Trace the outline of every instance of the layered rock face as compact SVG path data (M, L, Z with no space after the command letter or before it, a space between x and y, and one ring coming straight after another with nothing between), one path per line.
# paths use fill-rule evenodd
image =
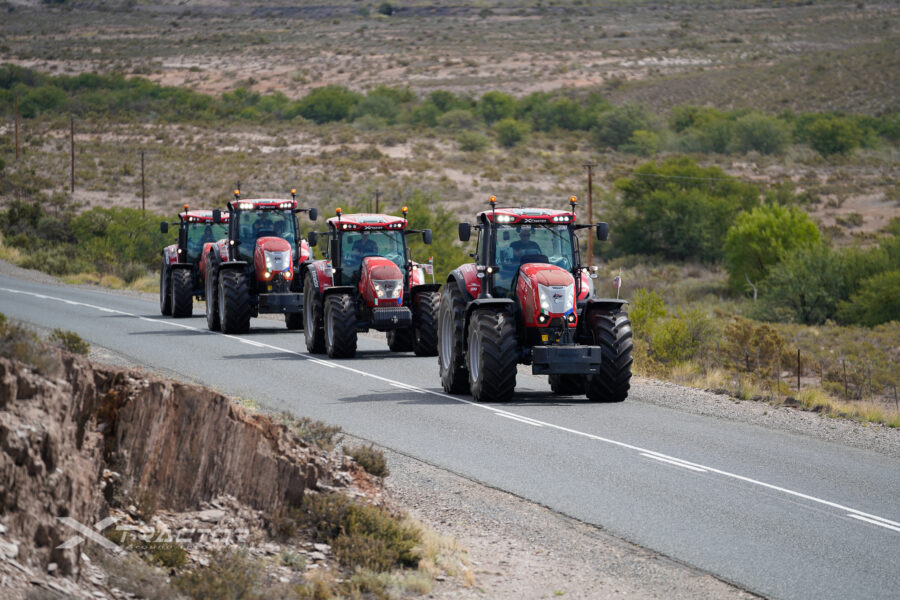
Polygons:
M57 569L57 575L76 575L81 557L80 548L57 548L77 533L59 521L59 517L70 517L90 527L108 514L110 504L126 498L150 497L159 509L187 510L224 493L268 515L300 500L307 489L343 487L352 481L348 469L359 468L302 441L288 429L265 416L247 412L222 395L204 388L155 378L141 372L94 365L81 357L66 354L54 362L53 376L42 375L23 363L0 357L0 557L35 570Z

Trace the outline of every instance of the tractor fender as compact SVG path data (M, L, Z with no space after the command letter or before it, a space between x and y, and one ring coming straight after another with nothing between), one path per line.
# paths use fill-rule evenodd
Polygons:
M227 270L246 270L249 264L247 261L225 261L218 264L218 268L220 271Z
M191 270L196 266L191 263L174 263L167 265L169 269L186 269Z
M612 313L621 310L624 305L628 304L628 300L611 298L589 298L586 300L578 302L578 326L576 334L579 338L588 339L587 322L586 316L590 309L594 308L598 308L603 311Z
M434 283L432 284L422 284L411 286L409 291L409 295L412 299L417 294L423 292L437 292L441 289L441 284Z
M355 295L357 291L355 286L331 286L322 291L321 294L323 298L337 293L338 294L344 293L352 295Z
M447 283L456 285L466 299L472 299L476 297L480 291L481 285L481 281L476 276L476 271L473 264L465 264L452 271L448 276Z

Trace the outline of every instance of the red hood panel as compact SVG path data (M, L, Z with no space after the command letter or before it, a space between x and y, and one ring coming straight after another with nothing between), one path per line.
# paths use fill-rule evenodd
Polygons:
M262 237L257 239L256 245L263 250L269 252L282 252L291 250L291 245L287 240L277 237Z
M363 268L369 273L369 277L374 280L393 280L402 279L403 275L398 266L388 259L381 257L367 257L363 259Z
M574 279L570 272L558 266L540 263L527 263L520 268L523 274L536 283L546 286L566 286L574 284Z

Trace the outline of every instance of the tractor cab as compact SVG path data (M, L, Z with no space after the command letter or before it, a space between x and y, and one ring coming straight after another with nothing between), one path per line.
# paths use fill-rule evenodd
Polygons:
M200 261L204 244L214 242L227 234L228 222L228 214L222 215L219 222L214 222L212 210L190 210L186 203L184 209L179 215L177 243L165 248L164 252L169 263L189 263L197 266ZM169 229L169 223L163 222L161 226L161 231L166 234Z
M295 214L297 207L297 200L263 199L236 199L228 203L228 209L231 216L228 235L228 239L235 249L234 260L254 261L259 245L265 250L268 246L281 248L285 245L273 241L279 239L288 243L282 251L289 250L291 254L289 262L293 264L306 259L309 255L309 250L301 240L299 226ZM270 242L265 238L274 238Z
M380 214L360 214L344 215L339 211L336 217L328 219L329 252L336 269L335 285L358 285L367 272L372 272L376 266L380 266L379 272L390 273L391 279L402 280L397 290L402 291L402 281L408 281L412 267L409 261L406 239L407 231L407 218Z

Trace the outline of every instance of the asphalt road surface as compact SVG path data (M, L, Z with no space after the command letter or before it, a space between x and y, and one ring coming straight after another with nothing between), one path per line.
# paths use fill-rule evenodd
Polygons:
M582 398L553 396L545 378L519 373L516 398L509 404L474 404L469 397L445 395L441 390L436 359L389 353L384 339L360 336L358 357L349 361L307 355L302 332L288 332L280 321L253 319L250 334L235 336L209 332L200 311L188 319L161 318L156 302L113 293L39 283L0 275L0 313L47 328L64 328L152 369L250 399L272 409L289 411L339 425L351 434L541 504L683 562L757 594L774 598L900 598L900 461L882 455L750 425L685 413L643 402L636 391L621 405L589 404Z

